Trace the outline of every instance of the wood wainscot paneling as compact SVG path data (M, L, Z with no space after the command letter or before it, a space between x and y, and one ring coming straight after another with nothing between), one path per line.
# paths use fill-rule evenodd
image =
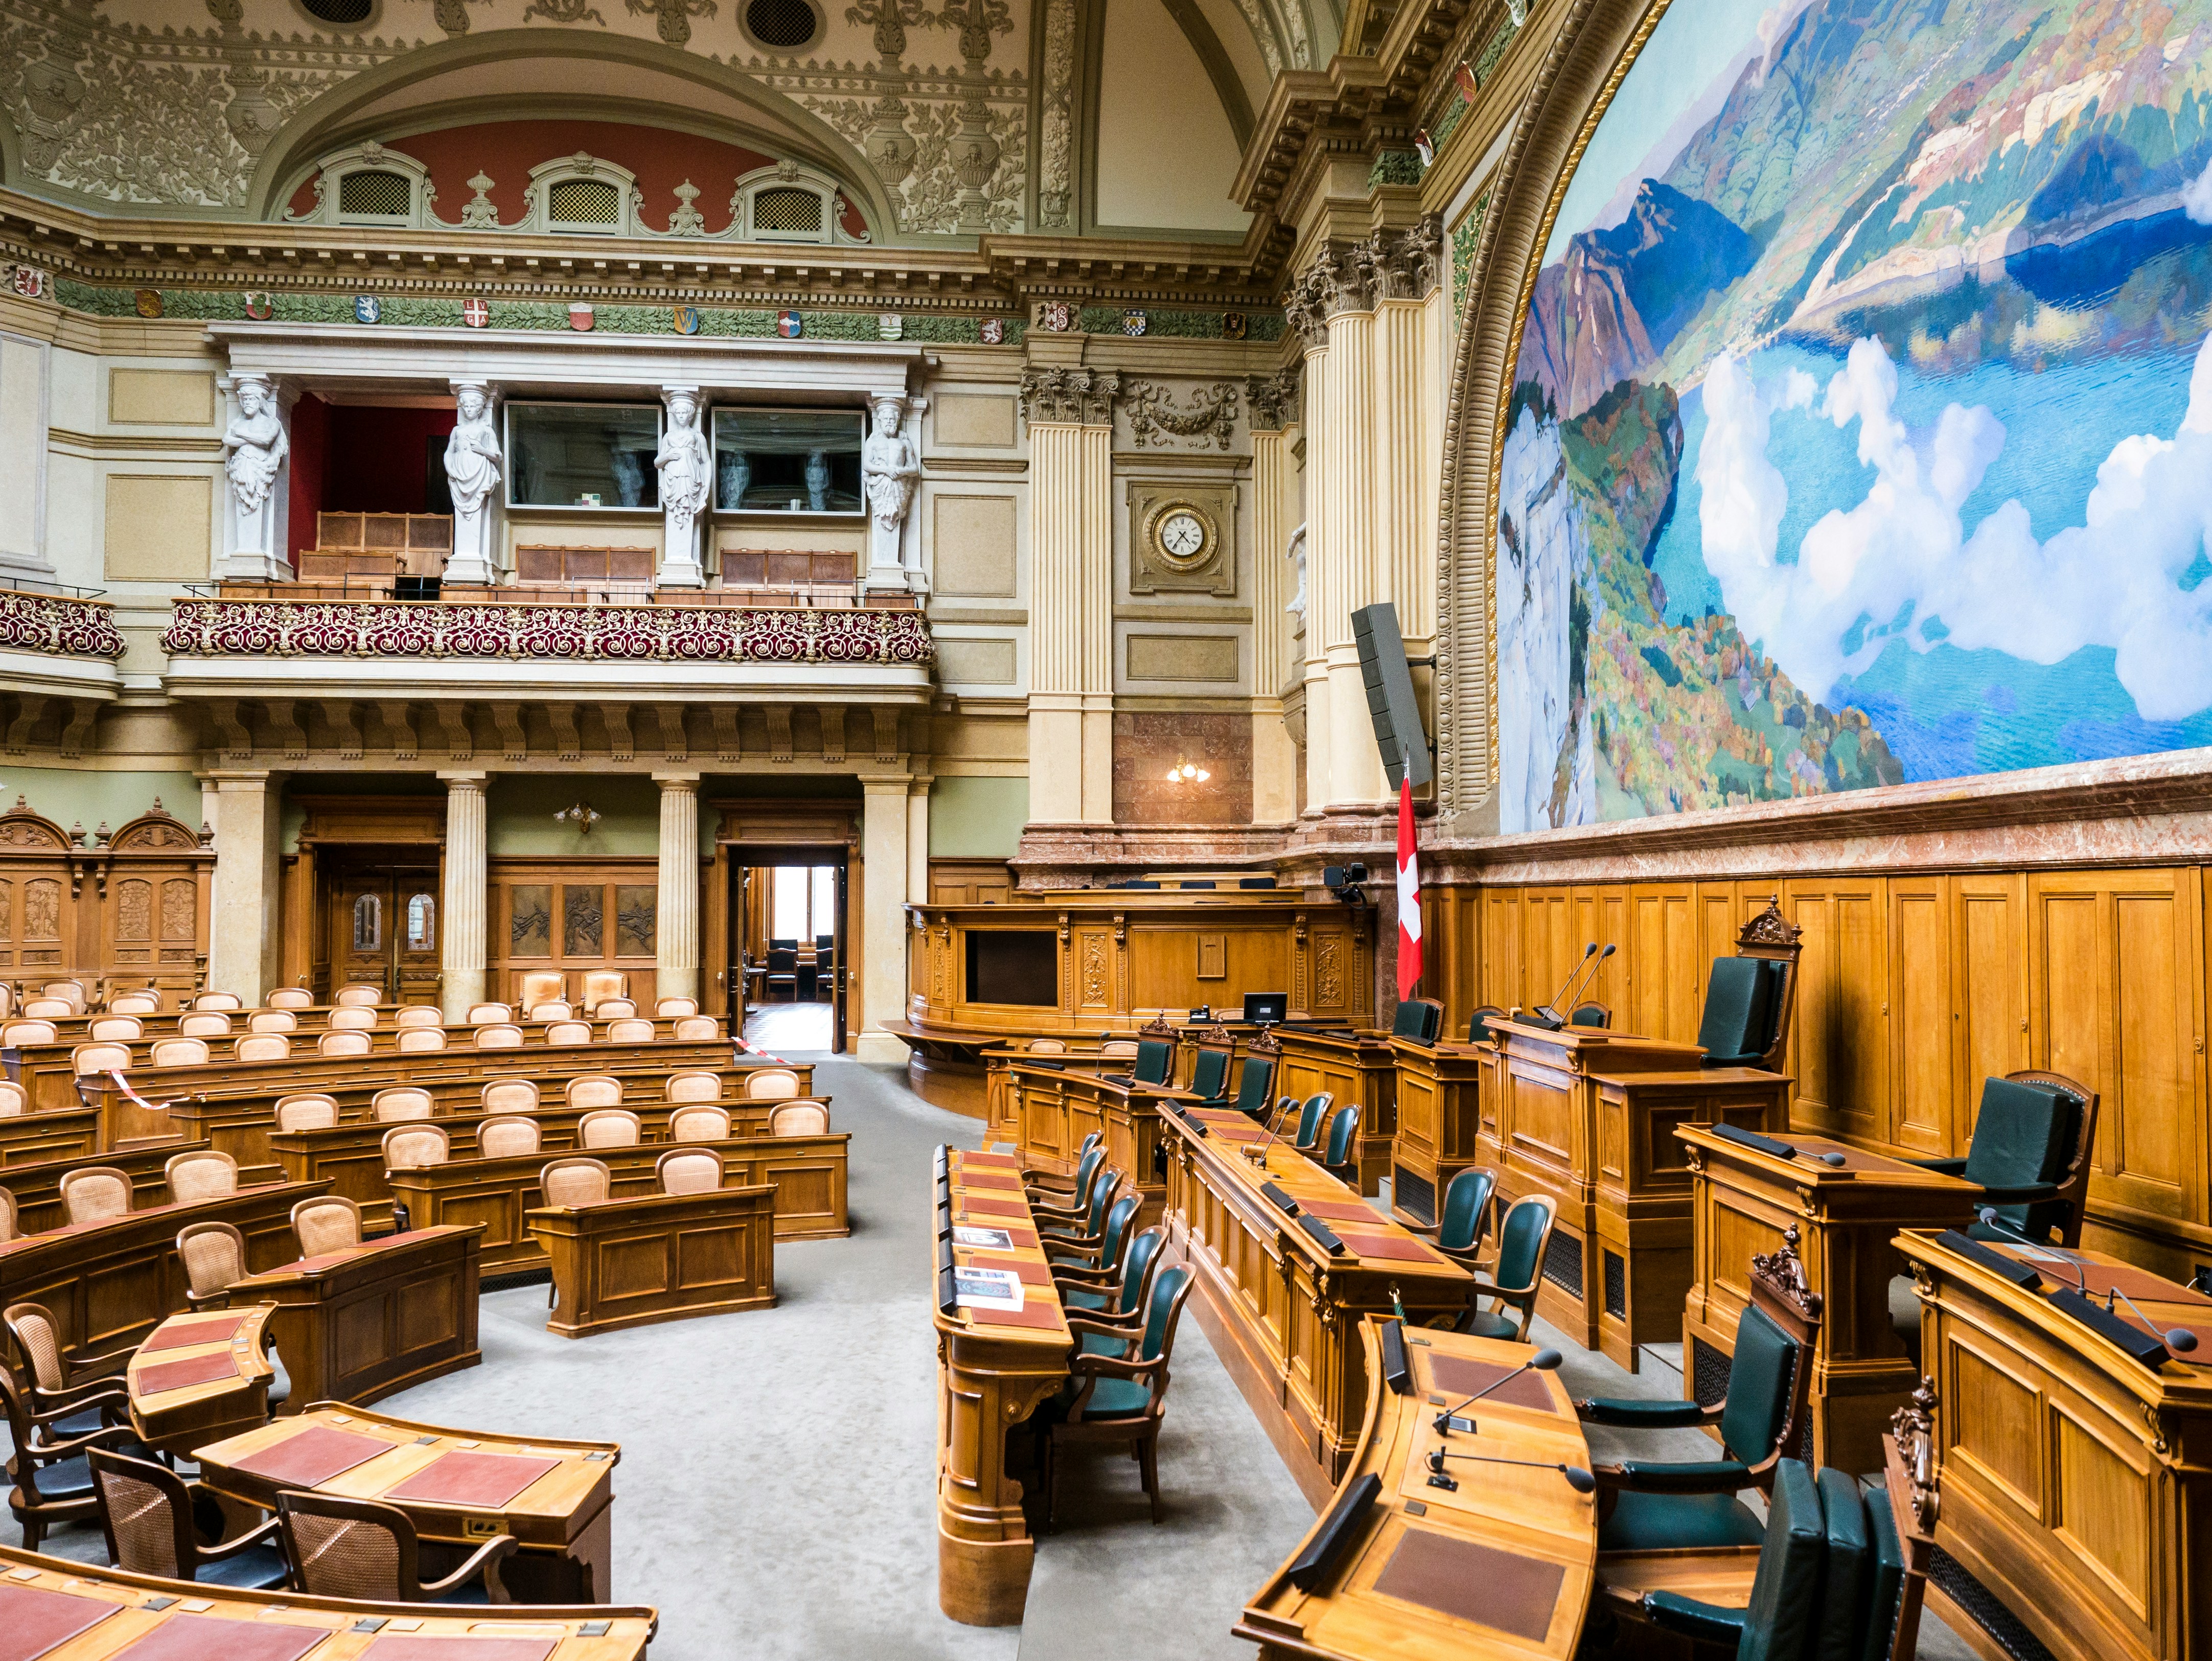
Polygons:
M1281 1047L1271 1099L1289 1096L1302 1104L1314 1094L1327 1091L1333 1098L1331 1111L1350 1105L1359 1109L1358 1165L1362 1193L1379 1194L1382 1180L1390 1176L1396 1132L1396 1064L1390 1043L1384 1035L1352 1029L1306 1025L1276 1029L1275 1036ZM1282 1135L1290 1132L1287 1115Z
M199 989L207 953L209 897L215 854L199 833L163 809L159 802L111 834L104 823L88 836L81 824L68 830L30 809L21 796L14 810L0 814L0 978L33 994L48 981L76 977L100 997L109 989L156 987L175 998Z

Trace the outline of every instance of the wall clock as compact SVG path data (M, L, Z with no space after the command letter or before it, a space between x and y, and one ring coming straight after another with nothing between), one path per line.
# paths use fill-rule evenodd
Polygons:
M1167 569L1180 572L1194 571L1207 563L1214 555L1219 532L1210 515L1188 501L1167 501L1156 507L1149 517L1146 530L1152 556Z

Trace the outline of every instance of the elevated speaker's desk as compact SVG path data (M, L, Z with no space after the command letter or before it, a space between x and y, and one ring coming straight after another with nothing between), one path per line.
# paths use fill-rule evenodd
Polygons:
M1379 1194L1382 1179L1391 1175L1397 1124L1396 1059L1387 1034L1309 1023L1279 1025L1271 1030L1281 1047L1269 1107L1280 1097L1291 1096L1301 1102L1324 1090L1333 1097L1332 1111L1350 1105L1360 1109L1358 1144L1361 1191Z
M1128 1174L1141 1203L1139 1227L1158 1221L1166 1189L1157 1168L1161 1103L1194 1101L1189 1092L1170 1086L1139 1084L1130 1076L1126 1059L1069 1058L1068 1064L1054 1065L1058 1058L990 1058L987 1086L992 1139L1012 1141L1021 1148L1026 1164L1062 1175L1073 1169L1082 1141L1093 1131L1103 1135L1109 1166Z
M0 1547L0 1628L21 1640L41 1661L110 1661L146 1639L167 1645L161 1653L225 1661L295 1661L312 1653L315 1661L422 1661L427 1653L444 1661L640 1661L657 1627L657 1611L649 1607L545 1607L524 1610L389 1603L310 1597L289 1591L252 1592L138 1575Z
M1888 1284L1906 1269L1893 1240L1899 1229L1958 1226L1971 1220L1980 1189L1972 1183L1827 1138L1789 1131L1778 1138L1796 1157L1752 1148L1695 1125L1677 1127L1690 1171L1694 1244L1692 1280L1684 1310L1685 1396L1710 1404L1724 1398L1738 1322L1747 1303L1753 1257L1776 1252L1791 1231L1811 1290L1824 1300L1808 1405L1815 1462L1860 1475L1882 1468L1882 1437L1895 1410L1905 1406L1921 1375L1896 1332L1888 1307ZM1820 1154L1842 1154L1841 1168L1823 1164Z
M227 1500L271 1511L280 1488L380 1501L406 1511L426 1548L455 1561L494 1534L511 1533L522 1548L501 1568L516 1603L598 1603L611 1600L611 1473L621 1455L617 1443L523 1439L455 1430L325 1405L201 1448L202 1480ZM447 1571L434 1562L424 1567L425 1579Z
M1021 1277L1025 1303L1019 1311L933 1305L938 1341L938 1509L940 1609L951 1618L969 1625L1007 1626L1022 1621L1035 1548L1024 1516L1022 1484L1006 1475L1006 1433L1066 1381L1073 1343L1024 1193L1018 1159L952 1150L932 1245L939 1229L1001 1229L1012 1242L1006 1250L973 1250L955 1241L951 1256L959 1265L1006 1269Z
M1526 1346L1438 1332L1400 1329L1407 1369L1401 1388L1386 1381L1384 1334L1398 1323L1370 1318L1358 1323L1369 1402L1358 1444L1334 1496L1300 1548L1249 1604L1233 1630L1257 1644L1264 1661L1380 1661L1425 1657L1565 1658L1574 1654L1589 1604L1596 1555L1596 1496L1577 1494L1559 1470L1449 1459L1444 1466L1456 1489L1431 1487L1427 1457L1437 1449L1587 1468L1588 1449L1569 1395L1556 1374L1526 1372L1467 1412L1478 1429L1440 1437L1432 1422L1438 1411L1494 1383L1529 1357Z
M570 1338L656 1322L771 1306L776 1302L774 1274L774 1186L763 1183L675 1196L654 1193L581 1207L543 1208L528 1212L526 1219L550 1259L556 1301L546 1329Z
M264 1304L244 1309L218 1310L171 1317L156 1327L129 1360L126 1377L131 1417L138 1436L150 1445L188 1458L196 1448L268 1421L268 1391L275 1372L262 1352L263 1337L274 1305Z
M1636 1371L1640 1345L1678 1342L1692 1272L1693 1238L1690 1173L1684 1145L1672 1134L1678 1125L1726 1123L1754 1133L1787 1134L1788 1077L1737 1067L1702 1068L1698 1047L1596 1029L1570 1027L1554 1032L1501 1019L1489 1023L1498 1042L1498 1064L1487 1072L1482 1114L1495 1122L1501 1208L1532 1193L1548 1196L1559 1209L1543 1275L1539 1311L1577 1342Z
M481 1226L426 1227L283 1264L233 1284L232 1302L276 1304L271 1323L290 1384L285 1411L294 1414L320 1400L362 1404L482 1361L477 1342Z
M1930 1232L1906 1232L1895 1240L1919 1292L1923 1368L1935 1380L1942 1497L1930 1579L1940 1614L1958 1630L1978 1621L1992 1597L2061 1661L2201 1658L2212 1652L2212 1300L2100 1252L2075 1253L2097 1305L2114 1285L2136 1301L2158 1328L2185 1327L2199 1338L2196 1352L2148 1367L2057 1306L2044 1294L2076 1282L2073 1266L2024 1248L1990 1247L1999 1262L2037 1269L2038 1287L2026 1288Z
M1193 1266L1199 1293L1191 1308L1310 1500L1318 1506L1342 1476L1367 1408L1367 1382L1354 1332L1362 1316L1391 1312L1395 1297L1413 1319L1462 1314L1468 1304L1470 1273L1364 1202L1357 1194L1279 1139L1265 1145L1263 1163L1255 1164L1242 1150L1262 1148L1264 1132L1235 1110L1194 1110L1163 1116L1170 1148L1165 1217L1171 1253Z

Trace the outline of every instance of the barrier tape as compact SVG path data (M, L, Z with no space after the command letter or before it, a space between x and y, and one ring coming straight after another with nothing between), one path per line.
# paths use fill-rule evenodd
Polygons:
M151 1112L166 1113L178 1098L158 1104L148 1102L131 1087L125 1075L121 1072L110 1069L107 1075L120 1092L133 1103Z
M789 1067L793 1065L789 1062L766 1050L739 1035L736 1037L734 1041L738 1048L745 1054L769 1060L781 1066Z

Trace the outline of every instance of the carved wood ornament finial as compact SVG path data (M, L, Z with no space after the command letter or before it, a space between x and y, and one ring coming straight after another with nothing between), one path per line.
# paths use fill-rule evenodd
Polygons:
M1790 921L1779 910L1778 894L1770 897L1767 908L1747 922L1739 933L1738 946L1789 946L1798 945L1803 931Z
M1752 1260L1752 1276L1771 1293L1791 1307L1809 1322L1818 1322L1822 1313L1823 1298L1811 1287L1799 1250L1802 1237L1796 1223L1787 1227L1780 1249L1776 1252L1754 1254Z

